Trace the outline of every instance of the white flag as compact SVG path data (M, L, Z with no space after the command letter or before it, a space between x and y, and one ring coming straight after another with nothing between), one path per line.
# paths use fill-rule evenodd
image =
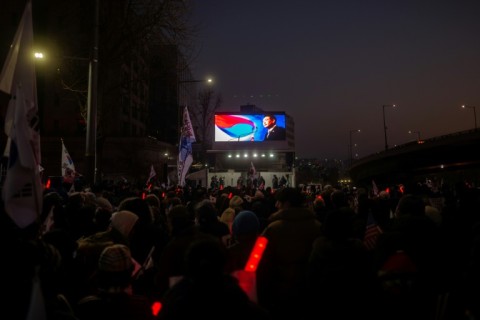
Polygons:
M372 180L372 188L374 196L379 196L379 190L374 180Z
M75 174L76 172L75 167L73 161L70 156L68 151L65 146L64 143L63 139L61 140L62 144L62 167L61 169L64 182L70 183L74 183Z
M151 166L149 177L147 180L146 185L147 185L151 182L152 178L153 178L157 175L156 174L153 164Z
M6 178L1 194L5 204L5 210L16 224L21 228L25 228L37 219L42 209L42 196L43 188L39 170L41 161L40 150L40 136L38 130L38 111L35 69L33 58L33 35L31 2L29 1L26 6L20 23L0 76L0 90L12 95L5 121L5 128L10 144L9 149L5 154L9 156Z
M251 162L251 166L249 172L248 171L249 175L249 177L252 181L253 180L257 178L257 174L256 169L254 166L253 162Z
M185 186L185 178L191 165L193 162L193 158L192 143L196 141L195 136L192 125L190 119L187 107L185 107L183 114L183 124L181 130L181 135L179 145L179 154L177 163L178 179L178 186Z

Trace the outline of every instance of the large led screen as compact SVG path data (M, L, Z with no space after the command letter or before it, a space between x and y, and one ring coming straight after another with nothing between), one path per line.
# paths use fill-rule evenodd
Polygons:
M284 113L273 113L251 114L229 113L215 113L215 142L235 142L244 141L242 142L283 141L286 139L286 117Z

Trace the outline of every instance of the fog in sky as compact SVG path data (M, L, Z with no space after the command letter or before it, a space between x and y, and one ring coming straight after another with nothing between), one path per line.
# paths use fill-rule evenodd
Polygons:
M284 111L293 117L295 122L296 156L304 157L348 159L350 130L361 129L360 133L352 134L353 152L361 158L384 150L383 105L397 104L397 108L385 107L388 143L390 147L416 140L419 135L408 131L419 131L422 139L473 129L475 123L474 110L480 112L480 1L464 0L413 1L303 0L294 1L274 0L203 0L194 2L193 22L198 26L196 44L199 51L192 68L195 78L212 76L215 80L214 90L223 96L222 111L238 111L241 105L254 104L265 110ZM461 109L463 103L477 108Z

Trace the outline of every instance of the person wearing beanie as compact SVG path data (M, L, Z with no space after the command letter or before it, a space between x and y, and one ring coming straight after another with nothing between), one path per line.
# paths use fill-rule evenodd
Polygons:
M98 232L88 237L77 240L78 247L75 259L81 271L80 277L84 279L85 291L84 293L91 291L89 280L94 273L95 272L98 260L103 250L108 246L115 244L121 244L130 246L130 240L134 232L133 230L138 220L138 216L129 211L124 210L113 213L111 219L110 226L106 231Z
M258 266L256 274L258 299L259 304L271 311L273 318L299 318L306 317L303 298L306 292L301 291L305 284L304 280L306 276L307 263L313 243L322 233L322 224L316 219L314 211L306 206L306 196L299 188L285 187L276 191L275 195L277 211L269 216L269 223L261 234L269 241Z
M158 320L195 319L222 319L227 318L232 320L249 319L264 320L271 319L269 313L257 304L249 299L248 295L243 291L238 282L233 276L225 272L225 266L227 259L226 247L215 237L209 236L194 240L189 246L185 254L185 276L168 290L162 297L162 308L158 316Z
M235 218L232 225L232 235L236 238L240 237L244 235L258 235L260 226L258 218L254 212L247 210L245 210L240 212Z
M220 217L220 221L221 221L227 224L231 234L232 230L232 224L236 214L241 210L243 209L243 205L244 201L241 196L235 195L230 199L229 203L229 207L223 211Z
M236 214L236 210L233 208L229 207L223 211L220 217L220 221L228 225L230 232L231 234L232 232L232 224Z
M243 210L236 215L232 225L232 242L228 249L228 256L227 269L230 273L239 270L243 270L247 262L253 247L260 232L260 221L254 212L247 210Z
M128 237L129 237L131 233L134 226L138 220L140 218L135 214L130 211L124 210L112 214L111 223L111 227L116 230L120 232L123 236Z
M243 204L244 200L240 196L236 195L232 197L229 202L229 206L232 208L241 207Z
M134 269L134 262L132 258L130 250L127 246L120 244L114 244L105 248L99 257L95 277L96 277L97 289L95 294L84 297L77 303L76 314L80 320L86 319L90 320L111 319L155 319L151 312L149 300L144 296L132 295L131 285L132 283L132 273Z
M231 236L230 229L227 223L224 222L219 219L218 214L214 205L210 200L206 199L199 202L195 207L195 220L196 226L200 232L202 232L213 235L219 238L226 246L230 242Z

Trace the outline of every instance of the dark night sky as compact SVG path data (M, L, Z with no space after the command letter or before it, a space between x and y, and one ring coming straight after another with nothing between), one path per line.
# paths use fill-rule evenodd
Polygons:
M223 96L222 111L239 111L240 105L254 104L265 110L284 111L295 118L296 156L304 157L348 159L349 130L361 129L361 133L353 133L354 151L360 158L384 150L384 139L382 105L397 104L398 108L385 108L389 147L416 139L417 134L409 134L408 130L419 131L422 139L472 129L474 125L473 109L461 109L462 103L477 107L480 114L480 0L423 1L313 0L286 1L282 0L202 0L195 1L194 22L199 25L197 44L200 52L193 65L194 77L201 78L212 76L215 80L215 90Z

